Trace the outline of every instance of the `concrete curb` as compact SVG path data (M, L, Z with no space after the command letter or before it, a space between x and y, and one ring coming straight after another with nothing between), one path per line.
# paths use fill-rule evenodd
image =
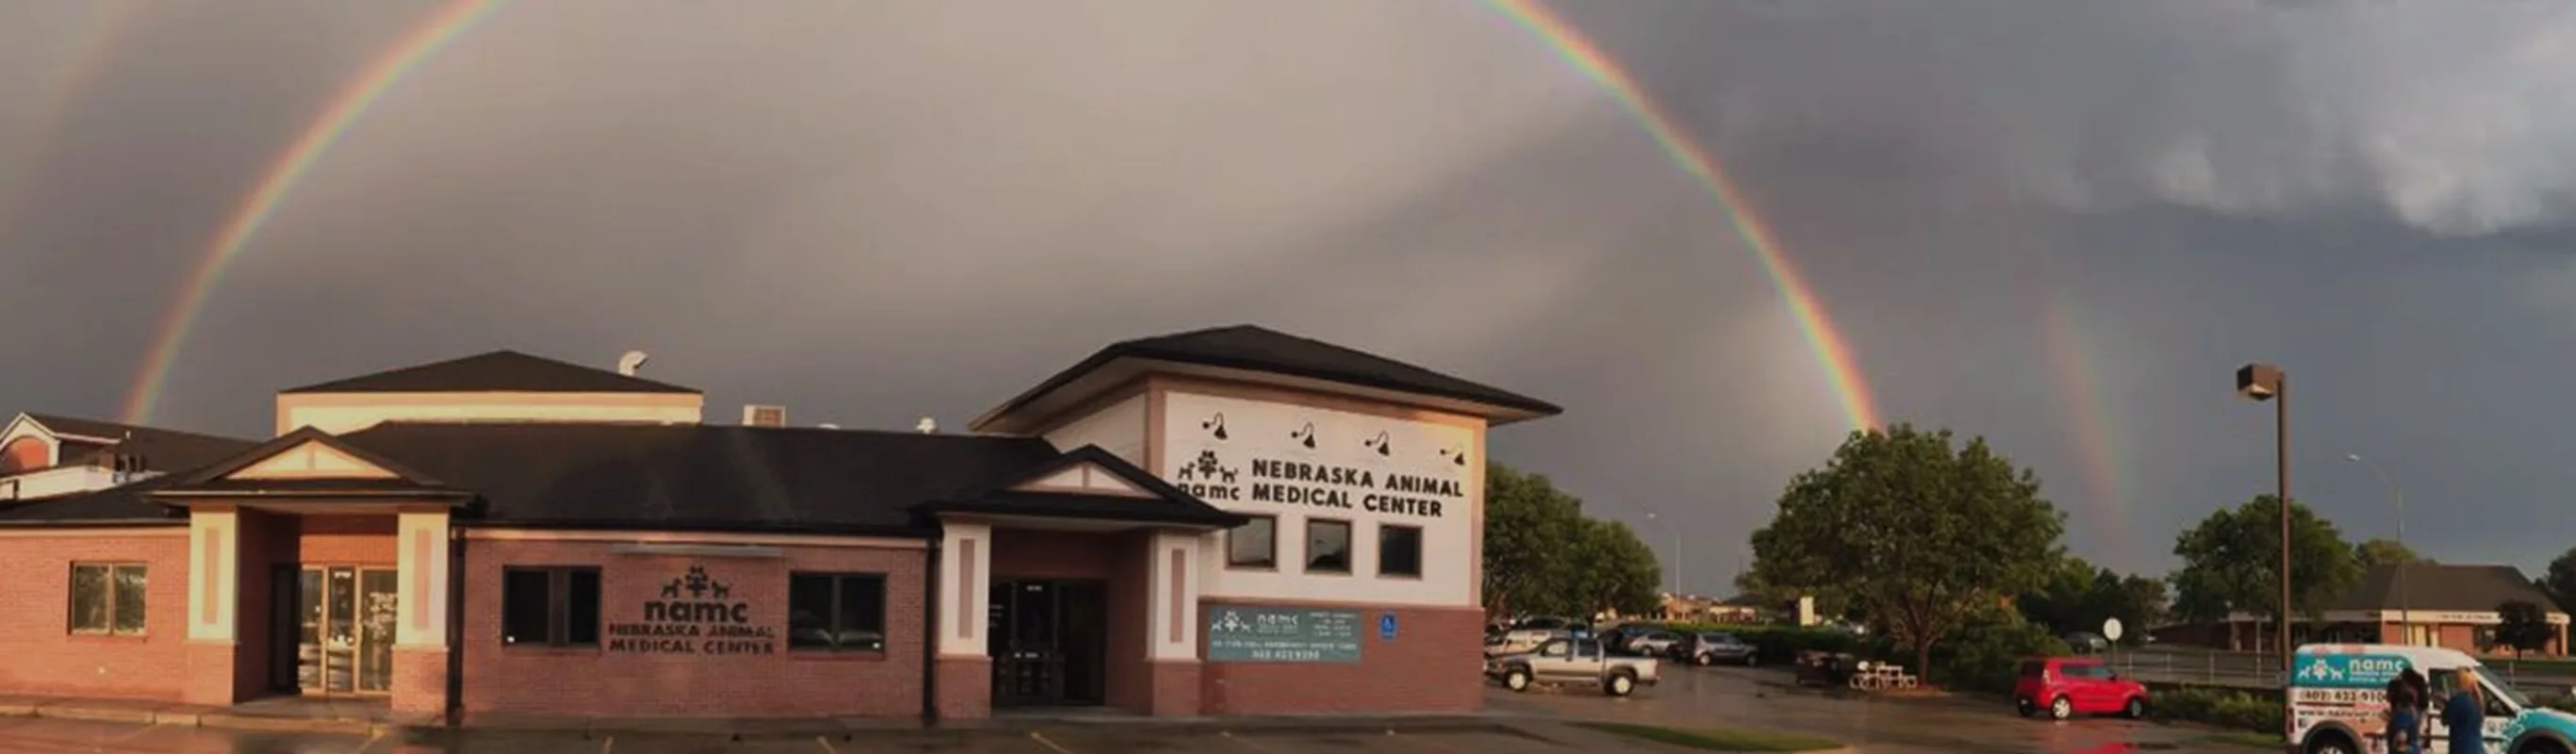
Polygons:
M138 703L109 700L75 700L45 701L29 699L0 699L0 717L31 717L147 725L165 725L273 732L309 732L369 735L390 735L417 728L435 728L431 725L365 720L272 716L226 712L216 708L177 704Z

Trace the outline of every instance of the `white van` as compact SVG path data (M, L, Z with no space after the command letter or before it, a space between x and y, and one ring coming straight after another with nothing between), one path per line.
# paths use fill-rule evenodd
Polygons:
M2428 678L2433 703L2426 720L2426 752L2449 752L2449 732L2441 722L2441 705L2454 693L2454 671L2467 670L2476 676L2486 708L2482 733L2485 751L2491 754L2576 754L2576 716L2536 705L2471 656L2455 650L2418 646L2363 644L2317 644L2298 648L2289 685L2291 751L2307 754L2356 754L2386 751L2384 737L2388 708L2386 689L2390 681L2410 667Z

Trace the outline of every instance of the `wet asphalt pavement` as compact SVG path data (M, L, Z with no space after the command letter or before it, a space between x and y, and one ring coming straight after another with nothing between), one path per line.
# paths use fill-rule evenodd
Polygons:
M1606 697L1596 690L1572 688L1516 694L1496 688L1488 693L1488 710L1687 727L1755 728L1808 733L1844 741L1859 754L1916 754L1966 752L1985 754L2108 754L2128 752L2209 752L2213 754L2248 754L2266 749L2210 740L2216 730L2109 718L2056 721L2023 719L1999 699L1965 698L1876 699L1795 687L1787 670L1731 667L1705 668L1665 665L1661 683L1624 699Z
M1597 739L1564 744L1495 732L1337 733L1248 732L1230 735L1150 725L1080 725L1044 728L1034 734L993 731L969 735L889 732L839 738L780 737L733 742L722 736L659 734L592 735L498 731L434 732L383 737L311 733L256 732L169 725L156 726L48 718L0 717L0 754L501 754L707 752L774 754L872 754L880 752L972 752L998 754L1222 753L1227 754L1388 753L1562 754L1622 750ZM1663 683L1626 699L1608 698L1589 688L1514 694L1497 688L1488 693L1489 710L1509 719L1608 720L1690 727L1763 728L1816 734L1850 743L1859 754L2119 754L2129 752L2197 752L2249 754L2263 749L2209 740L2213 730L2105 718L2057 722L2022 719L2000 701L1956 699L1866 699L1791 688L1787 672L1768 669L1667 667ZM1677 751L1669 748L1638 746L1636 750Z

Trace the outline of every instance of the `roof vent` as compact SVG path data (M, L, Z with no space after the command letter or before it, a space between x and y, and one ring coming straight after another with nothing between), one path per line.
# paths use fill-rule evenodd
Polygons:
M916 431L922 434L935 434L937 431L937 424L934 418L927 417L923 417L916 423Z
M744 406L743 417L743 424L747 426L776 427L786 427L786 408L782 406L753 404Z
M639 350L630 350L621 356L617 363L617 372L621 375L631 377L636 376L638 371L650 358L646 352Z

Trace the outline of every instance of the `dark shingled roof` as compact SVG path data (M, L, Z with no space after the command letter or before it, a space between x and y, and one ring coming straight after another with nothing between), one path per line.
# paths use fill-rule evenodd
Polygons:
M1134 522L1167 523L1231 528L1247 522L1247 517L1221 510L1157 478L1121 458L1096 446L1083 446L1010 477L997 479L982 489L924 503L917 508L925 512L1036 516ZM1126 481L1158 497L1151 499L1115 495L1013 490L1008 488L1084 463L1095 464Z
M147 524L186 524L184 512L149 499L148 492L180 482L181 475L162 475L138 482L107 489L16 503L0 502L0 526L25 525L60 525L84 523Z
M259 445L256 441L97 420L29 412L27 417L57 434L106 439L119 442L121 452L142 456L147 469L163 471L185 471L221 461ZM87 464L107 447L71 439L63 445L60 466L77 466Z
M2398 565L2372 566L2361 582L2330 609L2342 611L2378 611L2399 609L2460 612L2494 612L2502 602L2518 600L2534 603L2548 612L2560 612L2555 603L2516 567L2505 565L2466 565L2415 563L2402 566L2405 577L2405 598L2401 601L2397 583Z
M626 393L699 394L698 390L620 374L612 371L505 350L284 390L283 394L318 393L461 392Z
M1544 415L1562 414L1562 409L1554 404L1373 354L1246 324L1130 340L1111 344L1076 365L1057 374L994 413L1003 414L1121 358L1146 359L1265 372L1480 403Z
M387 423L341 437L349 445L392 458L451 487L478 493L478 520L495 523L614 528L815 531L898 533L919 531L911 506L1013 477L1059 455L1044 439L723 425L491 424Z

